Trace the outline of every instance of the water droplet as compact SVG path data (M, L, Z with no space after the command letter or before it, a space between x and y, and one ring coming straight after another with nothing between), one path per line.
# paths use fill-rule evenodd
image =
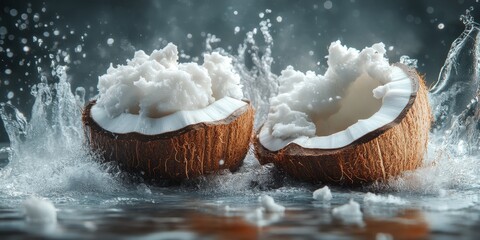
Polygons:
M0 35L6 35L8 32L7 28L3 26L1 26L0 29Z
M58 31L60 30L55 29L57 30L53 30L55 31L53 32L55 36L58 36L60 32Z
M38 13L35 13L33 17L34 22L38 22L40 19L40 17Z
M6 69L5 72L5 74L10 75L12 72L12 70L10 69Z
M190 33L188 33L187 36L188 39L191 39L192 38L192 34Z
M428 14L432 14L434 12L434 8L430 6L428 7L427 7L426 11Z
M235 10L233 13L235 14L233 15L238 15L238 11Z
M30 51L30 47L28 46L24 46L23 49L24 52L29 52Z
M259 12L259 17L262 18L263 18L265 14L262 12L260 14Z
M394 46L389 46L388 49L389 51L393 51L394 50Z
M75 47L75 52L80 53L78 52L82 52L82 46L81 45L77 45L76 49Z
M440 25L439 23L437 27L439 27L437 28L441 30L444 29L445 25L443 23L440 23Z
M26 13L23 13L21 16L21 17L23 20L27 20L28 16Z
M219 161L219 165L221 166L225 164L223 163L225 163L223 159L222 159L220 160Z
M18 11L15 9L11 9L10 11L10 15L13 17L17 16L18 15Z
M107 40L107 44L110 46L112 46L114 42L114 39L112 38L108 38Z
M234 34L236 34L240 31L240 27L238 26L237 25L234 29Z
M14 94L11 90L9 93L8 91L7 97L8 99L12 99L14 96Z
M278 22L282 22L283 20L284 19L280 16L277 16L276 21Z
M48 32L44 32L43 35L45 37L49 37L50 35L50 33Z
M314 55L314 51L309 51L309 55L312 56Z
M324 8L328 10L332 8L333 6L333 5L332 1L328 1L330 0L324 2Z

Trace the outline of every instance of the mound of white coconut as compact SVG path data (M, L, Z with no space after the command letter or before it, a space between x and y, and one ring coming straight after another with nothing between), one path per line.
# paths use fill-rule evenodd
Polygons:
M90 147L101 153L106 161L117 161L124 170L141 173L148 179L181 179L190 178L225 169L236 170L241 164L248 150L253 128L253 109L249 103L243 100L242 88L239 75L234 72L231 58L217 53L205 54L203 66L193 62L185 63L178 63L178 51L176 46L170 43L163 49L154 51L149 55L142 51L137 51L132 59L127 61L127 65L110 66L106 74L99 77L98 87L99 93L97 99L87 105L83 113L83 121Z
M279 91L278 95L270 100L270 110L267 120L255 138L255 146L256 154L261 163L272 163L290 175L303 180L314 182L325 182L350 185L354 185L387 179L408 170L419 167L425 154L431 122L431 112L428 101L427 90L424 83L415 70L401 64L390 65L385 56L385 44L379 43L359 51L353 48L348 48L337 41L329 46L328 67L325 75L318 75L310 71L303 73L295 70L290 66L281 72Z

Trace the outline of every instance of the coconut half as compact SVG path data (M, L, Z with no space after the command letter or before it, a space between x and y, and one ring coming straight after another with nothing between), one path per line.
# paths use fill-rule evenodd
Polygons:
M91 148L101 154L105 161L117 161L121 168L130 172L141 173L145 179L161 180L166 179L178 180L191 178L225 169L234 171L238 169L248 151L252 135L254 110L249 102L243 99L239 75L234 72L230 58L216 53L204 54L204 64L190 63L178 63L178 52L176 46L170 43L163 49L153 51L149 56L142 51L137 51L133 59L128 60L127 64L109 68L106 74L99 77L99 96L85 107L82 118L87 139Z
M302 83L296 82L309 90L296 91L294 87L289 87L271 100L271 110L266 122L255 137L255 150L257 157L262 164L272 163L295 178L313 182L323 182L354 185L387 179L408 170L418 168L422 163L426 150L431 120L431 112L428 101L426 86L415 70L400 64L389 66L387 61L381 57L384 53L381 46L372 47L375 51L367 48L361 52L348 50L337 43L330 46L329 69L325 75L309 82L309 74L305 75ZM328 91L314 95L327 101L303 99L297 96L310 97L308 91L316 92L311 82L325 81L318 86ZM293 78L295 73L288 69L281 76L288 86L287 78ZM339 57L332 54L341 54L344 62L336 65L332 61ZM357 68L350 72L346 67ZM328 81L336 77L336 82ZM379 61L371 61L377 57Z
M108 118L106 113L102 108L96 107L95 101L90 102L86 107L83 113L83 121L88 141L91 148L100 151L106 161L117 161L123 169L132 172L141 172L146 179L171 179L178 180L192 178L226 169L236 171L241 165L248 151L253 129L253 109L249 103L231 98L225 97L203 109L177 112L161 118L145 118L135 114L124 113L113 119Z

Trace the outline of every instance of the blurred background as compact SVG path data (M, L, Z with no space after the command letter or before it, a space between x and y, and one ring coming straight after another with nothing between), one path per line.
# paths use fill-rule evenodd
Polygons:
M445 1L425 0L397 1L353 0L337 1L279 0L275 1L255 0L220 0L200 1L188 0L166 1L129 1L125 0L95 1L91 0L73 1L33 1L1 0L0 5L0 102L8 102L16 106L28 117L33 101L30 91L31 86L41 81L52 83L56 80L51 77L52 63L69 65L68 73L73 89L80 86L85 88L88 98L95 96L98 76L104 74L110 64L122 64L133 55L134 51L141 49L148 53L164 46L169 42L175 43L182 52L181 61L196 61L205 50L205 40L210 33L222 40L213 46L220 47L233 55L244 40L246 32L259 27L260 20L271 19L270 32L273 38L272 55L274 59L272 71L277 74L289 64L302 71L311 70L323 74L326 67L325 57L330 42L340 40L348 46L360 49L378 42L385 43L390 61L397 62L403 54L418 60L418 70L425 75L430 85L434 83L452 42L465 29L460 17L469 8L473 16L478 15L475 9L478 0L453 0ZM0 131L0 143L9 141L2 125Z

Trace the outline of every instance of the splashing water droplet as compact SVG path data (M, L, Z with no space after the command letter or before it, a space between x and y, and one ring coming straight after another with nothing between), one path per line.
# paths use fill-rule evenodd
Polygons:
M75 49L75 52L79 53L82 52L82 46L81 45L77 45Z
M332 8L333 6L333 5L332 1L327 0L327 1L324 2L324 8L328 10Z
M112 46L114 42L114 39L112 38L108 38L107 40L107 44L110 46Z
M413 59L408 56L404 55L402 57L401 55L399 62L413 68L417 68L418 59L417 61L417 59Z

